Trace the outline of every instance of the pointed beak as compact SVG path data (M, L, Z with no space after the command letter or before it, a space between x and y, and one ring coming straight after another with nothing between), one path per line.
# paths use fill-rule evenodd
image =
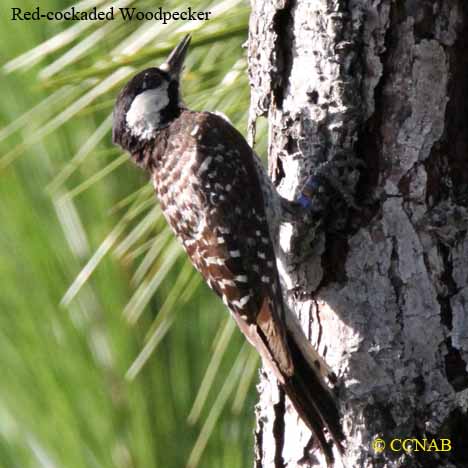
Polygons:
M182 40L173 50L166 61L159 68L167 72L174 78L178 79L183 68L183 65L189 45L192 37L188 34Z

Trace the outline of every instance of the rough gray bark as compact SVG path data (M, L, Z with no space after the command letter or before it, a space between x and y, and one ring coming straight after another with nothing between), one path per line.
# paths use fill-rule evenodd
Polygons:
M310 244L294 242L295 231L302 226L285 223L278 226L280 267L287 302L298 315L312 342L339 376L338 390L348 448L342 463L350 467L468 467L468 128L468 6L466 0L252 0L249 45L249 67L252 91L250 130L252 134L257 117L268 116L270 132L269 173L280 194L292 200L306 177L318 164L341 155L360 158L367 163L354 192L360 209L349 209L344 202L331 206L324 225ZM256 467L325 467L323 459L310 442L310 434L273 382L265 373L261 379L256 432ZM387 446L392 438L451 439L451 452L391 451ZM372 441L378 437L388 443L382 454L372 450Z

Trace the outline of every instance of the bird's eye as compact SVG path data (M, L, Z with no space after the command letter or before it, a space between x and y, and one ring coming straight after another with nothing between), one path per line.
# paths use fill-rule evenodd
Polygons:
M154 89L160 86L161 82L161 81L158 77L152 76L145 76L141 87L142 91L150 89Z

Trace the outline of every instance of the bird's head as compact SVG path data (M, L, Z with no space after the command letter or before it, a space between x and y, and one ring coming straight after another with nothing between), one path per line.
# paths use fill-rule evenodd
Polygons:
M179 92L180 77L185 57L191 38L188 34L175 48L164 63L158 68L154 67L146 69L133 76L120 93L115 104L113 118L113 142L119 145L124 149L132 152L134 146L139 146L155 137L158 131L166 126L179 115L182 107Z

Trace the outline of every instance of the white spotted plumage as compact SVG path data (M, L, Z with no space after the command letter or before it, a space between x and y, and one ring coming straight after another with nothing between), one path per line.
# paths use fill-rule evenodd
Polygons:
M199 167L199 168L196 174L198 177L202 175L208 168L213 158L212 157L208 157L204 159L204 160Z
M208 125L214 117L210 114L199 114L188 112L186 125L187 131L186 140L168 141L168 146L180 148L178 158L159 158L154 176L156 190L168 222L181 241L198 270L204 275L208 283L227 303L229 307L239 313L247 307L257 308L259 299L253 299L266 293L261 289L271 287L271 278L277 281L276 271L268 265L266 251L271 258L274 254L265 222L259 223L258 218L263 209L258 193L245 191L247 173L239 152L225 145L225 154L230 154L229 159L205 153L205 141L193 138L195 130L197 135L209 135L212 127ZM223 146L217 143L217 152ZM268 239L268 245L264 244L262 239Z

